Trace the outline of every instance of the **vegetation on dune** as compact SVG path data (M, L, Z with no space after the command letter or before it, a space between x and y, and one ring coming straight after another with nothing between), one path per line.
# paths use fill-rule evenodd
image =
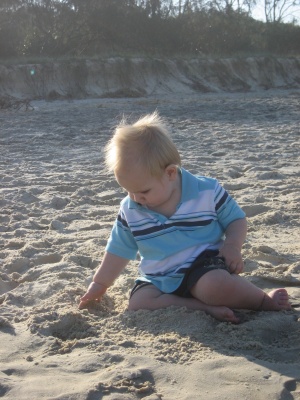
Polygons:
M184 0L180 1L164 0L0 0L0 59L27 57L97 57L112 54L174 55L179 54L221 56L252 54L298 55L300 51L300 26L293 23L282 23L283 15L278 8L282 3L287 7L298 0L265 0L265 9L266 23L253 19L250 14L256 0Z

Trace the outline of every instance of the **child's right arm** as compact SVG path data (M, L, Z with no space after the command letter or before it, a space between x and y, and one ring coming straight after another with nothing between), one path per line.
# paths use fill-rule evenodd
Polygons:
M112 285L115 280L121 273L124 268L128 264L129 260L115 255L111 253L106 252L104 256L103 260L100 266L97 270L93 278L93 282L89 286L86 293L81 297L79 307L80 309L85 307L90 301L95 300L100 300L106 291L108 287Z

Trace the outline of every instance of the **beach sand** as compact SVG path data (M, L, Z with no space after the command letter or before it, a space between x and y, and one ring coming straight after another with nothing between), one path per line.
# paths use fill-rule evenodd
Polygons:
M299 116L300 90L232 94L174 95L133 99L102 99L50 102L32 101L33 110L0 111L0 178L1 182L0 251L1 268L0 273L0 397L15 400L94 400L98 399L115 400L145 399L150 400L226 400L281 400L300 399L300 332L299 328L300 292L300 211ZM127 312L128 294L136 278L138 261L132 262L107 293L101 303L91 305L87 310L78 310L78 303L100 261L123 194L112 177L103 171L103 148L116 125L124 114L133 120L156 109L168 122L173 131L172 136L181 153L184 167L194 173L216 177L244 209L248 217L249 231L243 250L245 261L245 277L266 291L280 287L287 287L294 309L284 312L257 312L240 310L241 325L222 323L201 312L173 307L166 310Z

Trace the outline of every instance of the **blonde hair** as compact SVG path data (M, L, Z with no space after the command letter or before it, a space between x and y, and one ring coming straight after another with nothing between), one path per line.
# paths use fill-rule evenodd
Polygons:
M108 170L115 173L121 170L123 167L133 163L144 168L153 176L160 176L166 167L171 164L181 166L181 159L178 151L170 136L164 120L155 112L143 117L133 124L129 124L123 119L120 124L116 127L114 135L108 143L105 149L105 159Z

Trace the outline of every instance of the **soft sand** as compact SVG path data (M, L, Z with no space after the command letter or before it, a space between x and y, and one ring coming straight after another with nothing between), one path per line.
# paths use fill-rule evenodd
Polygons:
M300 287L299 205L300 191L299 140L299 90L240 94L215 94L160 97L161 98L92 100L68 102L33 102L34 111L6 111L0 113L1 152L0 281L0 330L1 370L0 398L17 400L62 399L81 400L112 399L215 400L220 399L283 400L300 399L300 350L299 319ZM221 323L203 313L174 308L152 312L142 311L129 313L126 309L128 292L134 283L137 262L133 262L110 289L102 302L79 312L77 305L100 259L121 199L123 195L112 178L103 173L102 146L106 143L113 127L124 114L136 118L157 109L168 121L173 130L173 137L181 152L184 166L192 172L216 177L238 201L248 215L249 235L243 250L246 262L245 277L266 290L278 287L287 287L294 309L288 312L238 312L244 322L239 325Z

